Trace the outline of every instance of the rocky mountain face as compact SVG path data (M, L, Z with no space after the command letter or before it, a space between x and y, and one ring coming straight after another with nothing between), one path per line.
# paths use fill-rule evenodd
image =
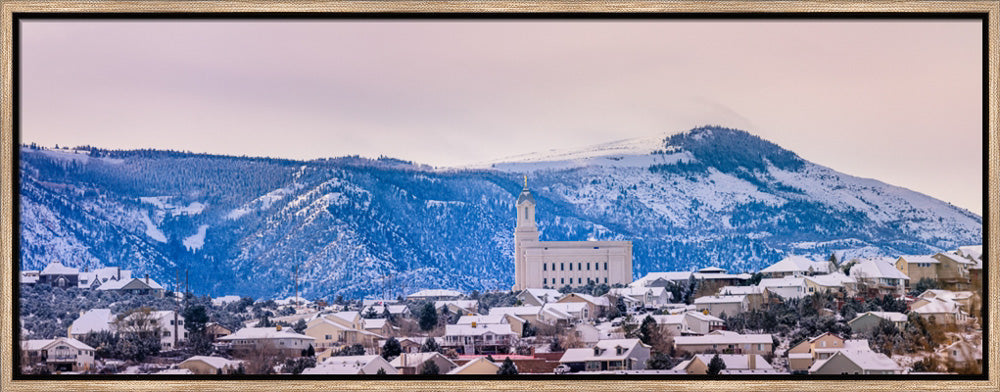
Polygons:
M112 151L89 148L55 150L24 147L20 150L21 269L40 269L53 260L83 269L115 265L150 275L170 289L187 272L192 291L203 294L282 298L295 292L294 275L298 265L300 293L309 298L399 295L423 288L508 289L513 284L513 204L526 176L536 199L542 240L633 240L635 274L718 265L731 271L753 271L790 253L825 258L834 252L841 258L929 253L982 242L982 217L911 190L848 175L803 160L794 153L743 131L706 126L677 134L608 143L587 149L533 154L465 168L438 169L388 158L374 160L355 157L308 161L219 156L152 150Z

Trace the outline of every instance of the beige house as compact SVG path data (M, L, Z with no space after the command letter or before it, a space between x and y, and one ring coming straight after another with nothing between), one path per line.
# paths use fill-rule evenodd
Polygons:
M964 312L971 314L980 314L981 310L981 298L977 293L970 291L958 291L938 290L927 290L918 296L917 300L911 304L911 310L932 302L932 299L936 298L942 300L956 302Z
M522 305L531 306L543 306L545 303L554 302L561 298L564 295L557 290L551 289L529 288L524 290L523 290L517 295L516 299L520 301Z
M650 346L643 343L638 339L615 339L613 340L600 340L593 348L575 348L567 349L559 360L560 364L565 364L575 371L586 371L591 372L625 370L640 370L645 369L646 362L651 356Z
M812 294L817 292L822 293L828 292L836 294L840 298L850 297L856 295L857 283L855 279L843 274L839 272L828 274L808 276L803 279L806 285L806 294Z
M672 294L663 287L626 287L624 288L612 288L606 296L613 296L627 298L632 302L638 304L647 309L657 309L669 303Z
M746 296L748 301L748 310L758 310L763 308L765 304L767 304L770 299L768 290L760 286L753 285L749 286L725 286L719 289L718 294L719 296L740 295Z
M540 315L542 311L542 306L520 306L518 307L497 307L489 309L489 315L492 316L498 314L507 314L515 316L537 326L540 321Z
M234 333L220 338L219 340L230 344L233 351L238 354L244 354L265 351L280 352L288 356L297 357L316 340L312 337L296 333L290 329L284 330L279 326L277 327L250 327L241 329Z
M969 270L976 265L975 261L953 252L945 252L932 255L909 255L901 256L895 263L896 268L911 278L909 284L915 284L922 279L931 279L937 281L941 287L953 290L965 290L969 288L970 279Z
M835 270L831 262L827 261L814 261L802 256L791 255L759 271L767 278L801 277L816 274L826 274Z
M834 334L827 332L816 337L803 341L789 349L787 353L790 370L794 372L799 371L804 372L808 370L816 361L829 359L835 353L842 350L871 350L867 340L846 340Z
M193 356L178 364L178 368L189 370L193 374L207 374L211 375L220 374L231 374L236 372L242 361L225 359L227 358L208 356Z
M52 372L88 372L94 370L94 348L76 339L63 337L52 339L30 340L21 341L21 348L24 361L21 366L25 368L37 366L46 367Z
M392 360L389 364L397 369L400 374L408 375L411 374L420 374L424 363L428 361L433 361L437 366L439 370L439 374L446 374L459 366L454 362L437 352L424 352L422 353L404 353Z
M344 325L352 323L339 322L333 317L321 317L312 320L307 323L307 327L303 334L315 339L314 348L318 351L322 351L323 349L336 348L344 345L349 346L356 344L360 344L367 349L375 350L377 340L384 339L384 336L362 329L357 329Z
M930 298L927 303L923 304L919 307L911 308L911 312L917 314L925 320L932 320L938 324L961 324L969 321L969 314L962 310L960 305L953 301L936 298Z
M500 370L501 366L489 360L485 357L481 357L474 359L465 364L455 368L448 372L446 374L455 375L495 375Z
M605 297L594 297L586 294L576 293L569 293L556 301L557 304L568 303L585 303L587 306L587 312L583 317L583 319L591 320L595 318L600 317L610 308L610 301Z
M714 331L724 329L724 321L719 318L703 312L688 311L688 312L683 313L687 332L692 334L703 335L708 334Z
M772 353L773 349L772 334L740 334L729 331L718 330L702 336L682 336L674 337L674 346L677 351L684 351L690 353L704 353L708 351L713 351L718 353L741 354L755 354L766 355Z
M895 297L902 297L905 293L905 289L911 280L906 274L894 267L890 260L880 259L866 259L860 261L851 267L849 275L857 281L859 293L868 297L889 295Z
M809 369L809 374L853 375L862 374L868 375L887 374L900 374L902 370L894 361L884 354L874 352L870 350L840 350L833 354L830 358L816 361Z
M746 295L717 295L711 296L698 297L693 301L697 311L707 311L714 316L719 317L723 314L730 316L740 314L749 310L749 301Z
M725 363L725 369L720 372L722 374L777 374L777 370L760 355L724 354L719 354L720 359ZM697 354L692 357L692 359L683 361L672 369L687 374L707 374L709 365L715 354Z

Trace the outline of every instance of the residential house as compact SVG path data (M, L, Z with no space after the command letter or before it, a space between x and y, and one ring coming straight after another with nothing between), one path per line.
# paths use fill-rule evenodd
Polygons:
M978 368L982 366L983 352L982 348L964 340L960 340L938 350L938 354L942 356L950 368L974 367Z
M758 285L766 289L769 293L785 299L791 299L805 297L807 289L805 279L801 277L785 277L783 278L763 278Z
M450 314L471 315L478 314L478 301L474 300L446 300L442 301L434 301L434 309L441 313L443 308L447 308Z
M719 318L703 312L688 311L684 313L684 323L687 327L686 331L690 334L705 335L717 330L724 329L724 321Z
M214 341L223 336L231 334L232 332L230 329L226 328L215 322L210 322L205 325L205 333Z
M211 356L193 356L176 365L180 368L189 370L193 374L211 375L222 374L232 374L237 372L242 362L238 360L232 360L221 357Z
M78 287L78 281L79 271L77 268L67 267L57 261L49 264L40 272L39 276L38 283L51 285L51 286L63 288L74 287Z
M911 312L917 314L924 319L940 324L961 324L969 321L969 314L962 310L960 305L953 301L936 298L929 298L927 303L915 308L911 308Z
M560 363L568 365L574 371L586 371L590 372L628 370L640 370L645 369L645 365L651 354L649 346L643 343L638 339L616 339L598 341L592 348L579 348L567 349L559 360Z
M836 272L828 274L807 276L803 278L806 285L806 294L833 292L838 298L842 299L855 296L857 289L857 281L851 277L839 272Z
M977 293L970 291L954 291L931 289L933 290L927 290L919 295L915 301L910 305L911 309L918 308L928 303L932 302L932 299L936 298L941 300L954 302L958 304L961 309L967 313L974 315L981 313L981 299Z
M663 287L626 287L624 288L612 288L606 296L608 297L612 296L626 298L639 305L647 309L657 309L669 303L673 295Z
M383 337L394 336L396 333L397 328L392 326L388 319L380 318L376 318L372 319L364 319L364 331Z
M541 311L539 312L538 321L544 323L551 325L566 325L585 320L590 321L596 319L592 312L593 307L589 303L583 302L560 302L556 303L548 303L541 307Z
M684 287L688 286L690 280L693 279L693 272L689 271L682 272L652 272L643 277L632 282L628 287L668 287L672 285L681 285Z
M109 281L119 281L132 279L131 271L127 270L121 270L120 267L107 267L97 269L92 272L85 271L80 273L78 276L78 288L95 289Z
M523 290L517 295L516 299L521 302L521 304L528 306L541 306L547 303L559 300L564 295L555 289L545 289L529 288L524 290Z
M489 354L505 352L517 339L516 334L511 329L509 324L494 324L490 325L478 325L474 327L470 325L446 325L445 336L440 344L442 347L455 349L460 354Z
M422 290L414 293L407 296L407 299L413 301L428 301L451 300L455 300L462 296L462 293L454 290L432 289L427 290Z
M397 318L410 318L412 314L408 306L404 305L382 304L373 304L369 305L365 305L365 309L360 314L369 314L371 311L379 317L383 317L388 309L389 316Z
M497 307L489 309L489 315L502 314L507 314L515 316L528 322L535 325L539 324L543 306L519 306L517 307ZM549 303L545 305L551 305L554 303Z
M610 307L610 301L605 297L594 297L586 294L576 293L568 293L555 302L558 304L569 303L585 303L587 306L587 311L583 314L582 319L591 320L603 316Z
M711 350L718 353L737 354L755 354L766 355L773 352L773 342L771 334L740 334L729 331L717 330L702 336L684 336L674 337L674 346L676 350L691 353L704 353Z
M491 361L485 357L478 357L466 363L451 370L446 374L455 375L495 375L500 371L501 366Z
M829 261L814 261L798 255L791 255L759 271L767 278L802 277L817 274L827 274L835 270L834 265Z
M20 275L19 284L26 285L33 285L37 283L40 278L40 271L36 270L21 270Z
M851 267L849 275L857 281L859 293L867 297L881 297L887 295L898 297L905 295L905 288L910 278L887 261L882 259L866 259L860 261Z
M439 374L446 374L459 366L451 360L438 352L422 352L420 353L403 353L391 361L390 365L397 369L399 374L409 375L420 374L425 362L432 361L436 364L439 370Z
M941 262L937 266L936 275L940 286L945 289L958 291L970 289L970 269L977 265L976 261L962 256L956 252L940 252L931 257ZM917 280L911 280L914 284Z
M828 332L815 337L811 338L794 345L787 352L790 370L794 372L806 372L812 366L815 361L828 359L837 351L846 349L853 350L871 350L867 340L846 340L839 336Z
M178 348L187 340L188 332L184 325L184 317L173 311L153 311L148 315L154 322L160 336L161 350L166 351ZM122 320L127 323L132 321L128 318Z
M338 316L350 317L352 312L342 312L335 314L331 314L316 318L307 322L307 328L303 333L313 339L314 349L321 351L324 349L335 348L346 345L360 344L367 349L375 349L377 340L385 338L383 336L363 329L363 325L360 317L356 321ZM353 328L357 325L362 328Z
M749 301L746 295L726 295L722 296L717 295L711 296L698 297L693 301L697 311L708 311L712 316L720 317L724 314L730 316L740 314L749 310Z
M848 322L853 334L860 334L869 332L880 324L884 320L891 321L900 331L904 328L908 319L907 315L896 312L888 312L870 311L858 315L853 319Z
M930 255L903 255L898 258L894 264L897 269L910 278L909 284L915 284L922 279L929 279L937 281L938 278L937 271L940 261Z
M76 339L63 337L52 339L28 340L21 341L21 350L26 360L21 367L45 366L52 372L86 372L94 370L94 348Z
M330 357L325 359L314 367L305 369L301 374L330 374L353 375L372 375L379 374L380 369L386 375L399 374L398 370L382 357L379 355L362 355L360 356L338 356Z
M894 361L884 354L875 352L871 350L845 350L837 351L827 359L816 360L807 373L812 374L853 375L862 374L869 375L876 374L900 374L902 369Z
M725 363L725 368L719 373L724 374L777 374L778 372L763 356L754 354L718 354L721 360ZM690 359L681 362L672 369L684 374L707 374L708 367L715 354L696 354Z
M315 338L305 335L296 333L289 329L283 330L281 326L275 327L251 327L243 328L232 334L219 338L219 340L230 344L233 351L240 354L263 351L271 351L280 352L288 356L297 357L314 342Z
M148 273L144 279L137 278L117 280L110 280L100 285L97 290L108 291L117 291L130 294L139 295L153 295L162 298L165 290L160 284L149 278Z
M526 320L513 314L505 313L494 313L487 315L483 315L461 316L455 324L464 325L470 325L474 326L492 324L506 324L510 325L511 329L520 336L523 334L523 328Z
M671 336L680 336L684 334L689 334L691 333L686 321L687 317L685 314L677 314L673 315L650 315L656 321L657 325L661 327L661 331ZM644 321L644 317L638 319L641 327L641 322Z
M85 312L81 311L81 315L75 320L72 323L68 329L68 336L74 339L82 339L89 333L95 333L104 331L113 332L113 324L115 318L110 309L104 309L92 309Z
M765 304L768 304L770 296L766 288L758 285L752 285L748 286L725 286L719 289L717 294L721 296L734 295L742 295L747 297L749 310L759 310L763 308Z

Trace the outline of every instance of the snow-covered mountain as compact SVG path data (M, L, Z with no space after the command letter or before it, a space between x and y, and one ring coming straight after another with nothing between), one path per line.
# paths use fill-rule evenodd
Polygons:
M118 266L148 272L169 287L180 270L189 269L192 288L205 293L279 297L292 293L294 268L300 265L300 289L309 297L384 295L387 286L393 295L422 288L505 289L512 285L513 205L526 173L537 202L542 240L632 240L636 274L713 265L736 271L755 270L790 253L827 257L833 251L844 257L929 253L982 242L982 217L908 189L847 175L803 160L793 153L744 131L707 126L681 133L608 143L584 149L530 154L463 168L437 169L388 158L373 160L351 157L304 162L287 160L214 156L162 151L52 150L21 148L21 267L35 270L56 259L71 266Z

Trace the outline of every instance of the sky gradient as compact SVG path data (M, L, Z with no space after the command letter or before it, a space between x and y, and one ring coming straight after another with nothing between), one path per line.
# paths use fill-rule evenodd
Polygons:
M86 21L32 21L21 22L21 140L46 146L87 145L109 148L160 148L224 154L308 159L349 155L390 156L438 166L459 166L537 151L582 146L715 124L747 130L815 162L845 173L909 188L982 214L982 33L979 21L567 21Z

